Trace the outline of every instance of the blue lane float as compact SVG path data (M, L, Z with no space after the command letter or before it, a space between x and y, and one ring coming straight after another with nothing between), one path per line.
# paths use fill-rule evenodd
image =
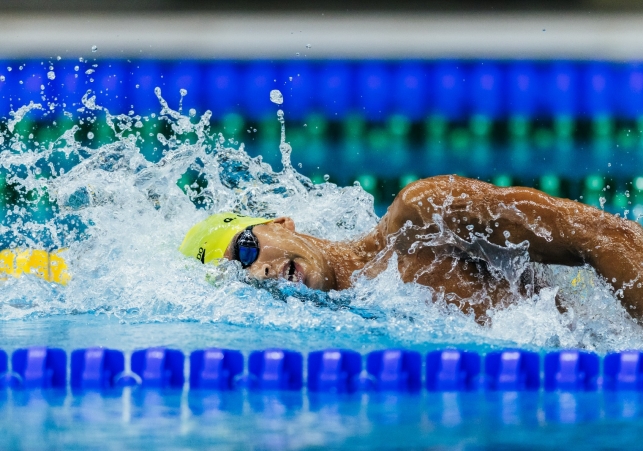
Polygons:
M643 391L643 353L639 351L626 351L619 353L610 353L604 359L604 388L607 390L630 390Z
M124 355L121 351L95 347L97 348L78 349L71 353L71 378L70 383L72 390L97 390L110 389L116 386L117 378L124 370L124 366L125 360Z
M192 352L190 356L190 389L197 389L222 390L230 390L235 388L237 378L242 375L244 367L244 359L241 351L213 348L212 349L200 350Z
M485 360L485 372L487 385L490 390L499 391L534 391L540 389L540 358L538 354L534 352L515 350L505 350L497 352L492 352L486 355Z
M55 348L49 348L41 346L15 350L12 355L12 370L19 378L19 387L29 389L35 388L44 389L62 389L66 388L67 363L67 356L64 350Z
M598 389L598 383L600 359L597 355L585 352L572 350L567 350L563 351L550 353L545 356L544 368L545 372L544 388L548 391L594 391Z
M429 353L426 358L426 386L428 391L472 391L480 388L480 373L481 367L480 360L480 356L476 353L457 350L446 350L442 351L434 351Z
M179 389L183 388L184 382L184 354L179 350L158 347L135 351L131 357L131 371L140 377L143 388L175 389Z
M308 390L314 392L351 393L358 390L360 382L359 379L362 367L362 358L360 354L352 350L330 349L331 350L315 351L308 354Z
M301 390L303 383L303 357L301 353L293 351L281 349L269 349L262 351L254 351L250 354L248 362L248 387L252 389L267 390Z
M603 360L596 354L579 350L564 350L551 352L543 356L535 352L513 349L490 352L482 358L477 352L449 349L429 352L425 357L424 373L422 366L422 355L416 351L397 349L373 351L365 356L355 351L343 349L329 349L310 352L306 359L308 373L304 376L304 357L300 352L276 348L250 352L246 365L243 353L236 350L210 348L191 352L189 359L188 389L198 391L227 391L245 388L257 391L300 391L305 384L310 393L398 392L403 393L418 393L423 387L430 392L519 391L537 391L543 388L548 392L643 391L643 352L635 350L607 354ZM69 386L73 392L112 390L128 386L138 386L145 390L183 389L186 381L185 356L180 350L157 347L133 351L128 369L125 355L122 351L98 347L74 350L71 354ZM20 389L65 389L67 385L67 354L63 349L35 346L16 350L12 353L10 369L7 352L0 350L0 387Z
M367 371L372 381L372 389L376 391L407 391L412 392L419 391L422 386L421 374L422 368L422 358L419 352L403 350L383 350L369 353L367 357Z

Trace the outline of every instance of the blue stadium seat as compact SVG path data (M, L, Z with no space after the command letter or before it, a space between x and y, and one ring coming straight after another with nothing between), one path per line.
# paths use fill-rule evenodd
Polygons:
M26 119L39 120L48 117L47 100L51 101L55 95L55 92L51 85L51 81L46 77L49 71L47 62L40 60L28 60L24 62L10 64L12 68L11 72L7 73L6 78L10 104L12 110L16 111L22 106L27 105L31 102L42 105L43 109L39 110L35 109L30 112Z
M317 78L317 67L309 63L293 62L287 62L280 68L279 83L281 87L277 88L281 90L284 98L283 109L286 115L286 119L301 120L313 112L316 100Z
M74 112L82 105L81 100L83 96L89 88L88 81L89 76L85 73L87 69L85 65L76 60L64 60L54 63L55 78L51 83L54 89L55 96L59 104L65 103L65 108L59 108L58 114L62 110Z
M550 65L545 72L544 77L543 95L544 103L543 109L545 115L550 117L563 116L570 116L575 117L579 114L580 110L578 98L578 86L579 80L577 68L574 63L563 61L559 61Z
M204 69L203 80L204 99L205 99L204 109L211 109L213 119L218 120L230 113L237 113L241 112L241 93L240 72L239 65L232 62L225 62L217 61L208 63Z
M356 93L356 98L355 111L370 121L381 121L391 114L391 78L390 69L386 63L377 61L379 62L364 62L359 64L357 68L354 88Z
M503 114L505 105L504 102L505 96L503 92L505 89L503 77L503 73L498 63L490 61L484 61L475 63L469 76L470 80L468 94L471 104L471 113L475 115L480 115L488 118L495 119Z
M194 61L187 60L167 63L163 69L164 77L164 83L162 91L162 95L172 110L178 110L181 99L181 89L186 90L187 94L182 100L182 114L187 115L190 109L195 109L198 114L202 114L206 108L204 98L205 90L202 83L202 68L200 64Z
M157 97L154 91L156 87L162 88L162 95L166 95L163 83L161 64L153 60L138 60L131 63L128 68L128 80L127 84L129 104L128 107L132 106L136 114L143 116L147 116L152 113L158 114L161 110L161 106Z
M270 92L275 89L283 90L283 84L277 80L277 66L275 63L264 61L250 63L244 67L244 71L242 88L244 115L253 120L260 120L268 118L276 118L276 112L280 107L270 101Z
M630 63L621 66L616 77L616 83L615 96L618 101L616 105L618 116L629 119L637 119L643 116L643 63Z
M392 76L392 92L391 113L402 115L413 121L418 121L423 119L427 113L427 107L430 102L428 96L432 93L430 65L421 62L409 61L402 61L395 65Z
M91 74L88 78L95 81L88 84L88 89L92 89L96 95L96 104L108 109L111 114L126 114L131 108L131 103L127 97L128 92L127 85L128 80L126 63L121 60L101 60L96 63L98 66L94 68L95 72ZM88 64L82 67L89 69L90 65Z
M614 111L614 101L613 97L614 89L614 78L611 65L605 62L592 62L582 66L581 90L583 94L581 97L582 115L586 117L609 116L613 115Z
M431 96L432 101L429 108L429 113L435 115L443 116L448 120L459 120L464 118L465 108L465 74L462 63L445 61L436 64L433 73L434 80L433 85L434 92Z
M506 78L507 108L509 115L516 115L530 118L535 116L537 111L537 99L540 94L541 81L533 63L527 62L514 62L509 64Z
M0 118L4 117L7 118L10 110L11 79L14 74L13 69L10 73L7 69L12 63L6 60L0 60L0 76L4 77L4 81L0 81Z
M339 120L343 119L352 107L353 91L353 67L347 63L339 62L329 62L322 64L320 69L316 103L329 120Z

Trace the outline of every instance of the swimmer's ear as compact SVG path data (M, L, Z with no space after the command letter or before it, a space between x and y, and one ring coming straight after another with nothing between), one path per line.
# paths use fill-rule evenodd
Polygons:
M295 224L293 220L291 218L287 217L281 217L274 219L272 222L276 224L280 224L281 225L287 229L293 232L295 231Z

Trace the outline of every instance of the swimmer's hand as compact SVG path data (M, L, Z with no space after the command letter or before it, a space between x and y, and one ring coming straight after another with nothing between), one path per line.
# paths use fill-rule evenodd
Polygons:
M65 286L71 278L66 262L59 254L62 250L48 252L44 250L17 248L15 249L7 249L0 251L0 280L7 280L9 276L18 278L25 274L32 274L48 282L53 282Z

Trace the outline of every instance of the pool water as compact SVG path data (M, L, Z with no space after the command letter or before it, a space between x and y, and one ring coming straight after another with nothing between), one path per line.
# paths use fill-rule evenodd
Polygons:
M92 149L75 138L75 124L49 147L26 146L14 126L34 105L25 107L9 121L0 159L4 180L21 193L14 205L6 205L2 227L2 247L61 249L73 278L65 288L30 275L2 282L0 304L0 348L9 352L23 346L44 345L71 350L96 345L126 351L161 345L188 351L214 346L248 351L279 346L303 352L339 346L363 353L394 346L425 352L450 346L482 352L503 347L518 347L542 352L563 348L580 348L604 354L609 351L643 347L643 332L621 307L609 286L589 268L541 267L525 261L525 247L508 244L495 250L504 262L502 277L514 277L527 270L539 272L550 284L537 295L519 296L510 308L487 311L491 324L484 325L449 305L441 294L423 286L402 283L393 257L386 270L372 280L356 273L353 288L340 292L321 293L286 281L259 285L252 283L234 261L214 267L183 256L177 250L188 228L212 213L232 210L255 216L291 216L302 232L337 240L351 239L371 229L378 221L371 196L358 185L342 187L330 183L314 184L290 164L292 149L288 143L283 112L275 111L283 130L279 147L282 168L278 171L245 153L244 146L210 130L210 112L183 114L166 103L159 89L160 117L168 123L172 136L144 136L137 132L146 117L110 114L88 93L78 113L82 120L105 121L118 140ZM2 448L158 448L215 447L272 449L385 447L389 446L477 448L635 445L641 404L638 395L513 393L390 395L363 394L322 399L307 393L249 393L244 391L199 396L187 391L161 394L127 389L121 396L103 396L11 391L1 392ZM162 151L163 159L150 162L141 150L149 139ZM562 314L555 305L556 292L562 297L567 310Z

